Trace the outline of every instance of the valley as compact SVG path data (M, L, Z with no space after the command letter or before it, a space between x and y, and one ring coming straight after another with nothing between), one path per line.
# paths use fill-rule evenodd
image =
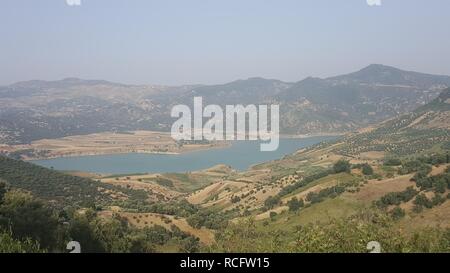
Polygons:
M134 247L123 245L120 251L196 252L366 252L366 242L375 240L381 243L385 252L448 252L450 247L448 207L450 203L449 112L450 89L445 89L432 101L413 110L347 133L342 137L290 138L282 139L293 145L280 146L281 154L267 160L260 154L254 154L255 164L248 165L249 147L235 143L221 148L220 143L184 144L181 148L164 133L137 131L125 133L110 133L32 141L33 149L43 151L48 149L55 155L83 154L91 149L99 153L135 152L139 157L130 165L158 165L184 167L199 161L198 154L212 153L207 165L182 171L138 171L146 169L120 169L131 157L114 167L115 172L90 172L73 164L64 165L73 167L46 168L9 157L0 156L0 182L9 185L6 201L21 198L22 190L49 204L49 208L58 211L60 221L70 222L73 229L82 223L94 233L113 228L110 241L123 240ZM185 156L187 161L169 164L158 157L150 164L143 161L139 151L162 153L153 156ZM67 157L53 160L78 160L89 166L93 165L88 157ZM107 252L118 251L116 243L108 243L100 249ZM89 237L79 237L77 229L67 231L89 246ZM239 162L248 162L242 167L232 167ZM102 162L108 162L106 158L97 158ZM97 251L93 246L86 251ZM228 149L229 157L222 153Z
M23 265L56 267L55 258L83 259L92 254L128 253L133 263L125 263L108 255L96 255L95 261L105 270L105 266L128 268L140 259L146 268L175 272L191 271L282 272L284 268L303 269L309 262L312 267L329 265L332 270L354 264L354 254L360 259L402 254L390 261L405 267L416 263L402 261L410 253L429 253L437 259L450 252L450 27L450 1L393 1L377 0L331 1L123 1L47 0L39 1L3 1L0 10L1 55L0 92L0 254L39 254L39 263L26 261L30 255L20 255L18 263L8 257L12 268ZM86 263L69 261L70 269L86 270ZM385 263L370 263L375 266L387 268Z
M280 105L280 133L288 135L338 135L354 131L410 111L431 101L438 96L441 90L450 85L450 77L407 71L393 67L377 64L373 64L354 72L334 77L322 78L309 77L293 83L270 79L258 78L243 79L216 85L192 85L170 86L148 85L129 85L98 80L88 80L69 78L57 81L28 81L0 87L0 143L12 145L19 144L28 144L38 140L107 132L150 131L169 132L175 119L170 117L171 107L180 103L192 106L194 97L202 97L204 105L215 104L223 107L227 104L276 104Z
M144 153L136 152L96 155L61 157L39 160L33 160L30 162L46 167L64 171L80 171L101 174L153 173L182 173L196 171L212 167L216 165L223 164L227 165L237 170L242 171L249 168L253 165L280 158L301 148L325 141L337 138L333 136L324 136L322 137L292 138L280 139L280 144L278 150L271 152L264 152L260 151L260 141L236 141L220 142L215 145L208 145L206 141L204 145L197 145L203 149L192 150L188 152L178 153ZM185 145L188 147L192 145Z

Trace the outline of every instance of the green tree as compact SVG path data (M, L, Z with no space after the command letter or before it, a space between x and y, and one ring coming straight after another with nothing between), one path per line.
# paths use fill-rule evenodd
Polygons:
M398 166L402 164L402 163L399 159L395 158L389 158L391 159L386 159L388 160L384 161L384 165L387 166Z
M78 241L82 247L82 253L101 253L106 251L100 240L96 236L94 230L94 225L90 223L90 219L85 215L76 215L69 223L70 226L68 231L70 239L73 240Z
M32 253L45 252L39 247L39 243L31 239L26 239L22 240L14 239L11 235L11 234L4 232L0 232L0 253Z
M297 211L302 207L304 206L304 202L303 199L298 200L298 198L294 197L292 199L287 202L287 204L289 208L290 211Z
M391 212L391 217L392 215L393 219L397 220L403 218L405 216L405 212L402 208L398 207L395 207Z
M362 167L362 173L365 175L371 175L375 172L373 172L373 169L369 164L365 163L367 164L363 164Z
M7 191L6 190L6 185L5 183L0 181L0 203L1 205L4 196Z
M351 168L349 161L342 159L341 159L334 164L333 169L335 173L348 172L350 172Z
M280 203L280 197L276 196L275 197L271 196L269 196L265 201L265 206L267 209L271 209Z
M270 219L273 221L275 220L275 217L279 214L275 213L277 212L271 211L269 214Z
M413 203L418 206L422 207L431 208L433 207L433 203L422 193L422 194L417 195Z
M53 249L58 243L57 237L58 221L52 210L43 203L43 202L33 198L30 194L19 191L9 191L4 196L3 203L0 207L0 226L3 226L7 230L12 230L12 237L22 240L30 238L39 242L41 247L48 249Z
M238 196L234 196L231 198L231 202L234 203L236 203L240 201L242 199Z
M129 252L131 248L131 241L129 235L128 223L114 216L112 219L106 221L104 220L96 219L94 229L96 238L101 241L104 248L107 252L114 253L118 253Z
M198 238L192 236L188 236L188 237L182 240L181 243L180 251L184 253L193 253L198 251L200 246Z

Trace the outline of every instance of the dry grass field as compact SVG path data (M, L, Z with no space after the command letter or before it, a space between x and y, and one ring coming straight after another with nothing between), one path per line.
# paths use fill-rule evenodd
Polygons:
M197 229L190 226L184 218L168 215L153 213L135 213L109 210L107 211L103 211L99 213L101 217L108 218L113 216L113 214L117 214L127 220L128 223L133 226L139 228L149 227L153 226L158 225L170 230L172 225L174 225L184 232L199 238L200 242L206 245L211 245L214 241L214 233L212 230L205 228Z
M357 200L367 202L371 202L380 198L386 194L390 192L398 192L402 191L411 186L415 186L415 183L410 181L413 175L404 175L393 178L387 179L377 181L379 180L369 180L367 184L362 187L359 192L353 193L346 193L344 194Z
M223 142L219 143L201 144L185 144L181 146L177 144L175 140L171 138L170 133L148 131L135 131L131 132L107 132L84 135L71 136L54 139L44 139L32 142L31 144L10 146L10 151L16 151L30 149L37 151L45 151L45 158L108 154L131 153L157 153L174 154L217 147L221 147L227 145ZM36 158L24 158L27 159L38 159Z

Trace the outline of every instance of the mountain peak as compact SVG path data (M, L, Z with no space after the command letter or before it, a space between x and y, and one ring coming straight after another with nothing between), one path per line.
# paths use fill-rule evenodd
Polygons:
M397 68L390 66L389 66L382 64L372 63L374 64L371 64L361 70L368 69L393 69L398 70Z
M82 82L83 80L79 78L73 77L68 77L61 80L63 82Z
M404 71L394 67L381 64L371 64L356 72L348 74L348 75L361 76L367 76L376 77L382 75L387 76L385 75L392 74L400 74L404 72L406 73L408 71Z
M434 85L450 86L450 77L446 76L434 75L422 73L403 70L394 67L381 64L371 64L358 71L349 74L333 77L327 79L334 82L345 83L375 84L403 86L414 86L418 88L430 88Z

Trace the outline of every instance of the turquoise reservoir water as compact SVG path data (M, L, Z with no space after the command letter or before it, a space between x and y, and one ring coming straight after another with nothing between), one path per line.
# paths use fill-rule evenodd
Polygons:
M278 150L271 152L260 152L260 141L236 141L229 147L192 152L177 155L155 154L142 154L136 153L72 157L43 160L36 160L31 162L46 167L52 167L58 170L74 170L98 173L120 174L131 173L144 173L149 172L153 173L184 172L193 171L208 168L218 164L226 164L237 170L244 170L255 164L269 161L281 158L285 155L292 153L299 149L307 147L323 141L331 140L337 137L314 137L294 139L290 138L280 139L280 144Z

